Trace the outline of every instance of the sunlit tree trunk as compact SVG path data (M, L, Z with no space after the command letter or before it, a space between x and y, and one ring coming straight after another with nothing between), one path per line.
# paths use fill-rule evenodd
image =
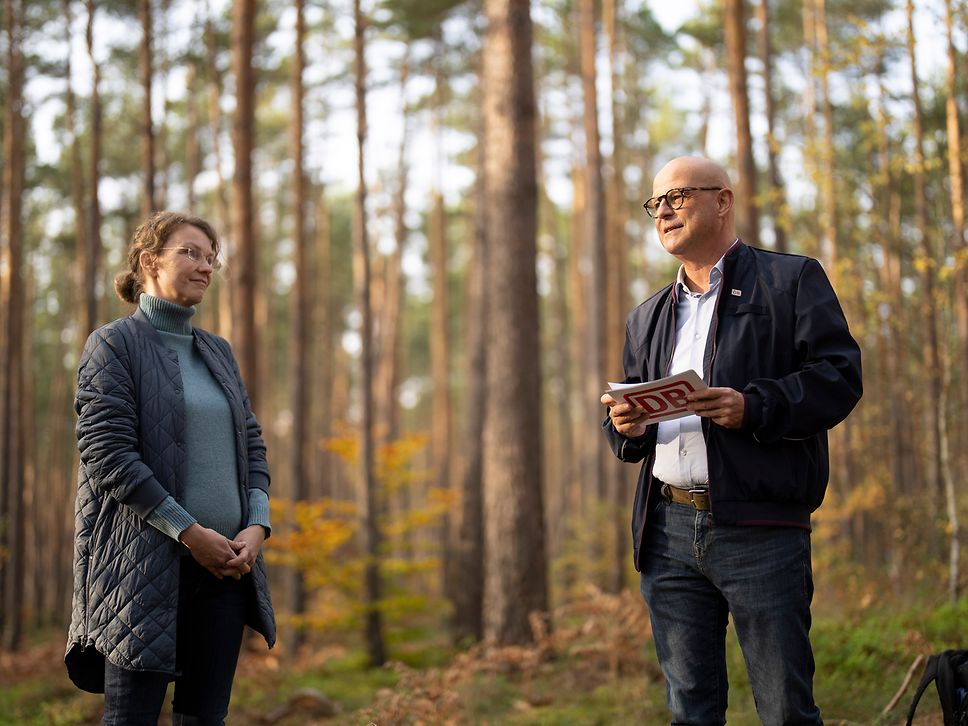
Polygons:
M223 236L228 230L229 218L224 175L221 137L223 124L220 101L221 93L221 82L217 62L218 47L216 34L211 16L207 16L205 23L205 39L206 51L205 62L207 93L208 119L216 173L215 206L215 225ZM232 340L232 314L233 286L222 282L218 287L218 324L217 329L220 335ZM235 241L222 239L224 243L221 253L230 271L234 264L233 250Z
M588 423L596 421L600 413L598 398L604 377L604 359L606 344L606 307L605 278L606 256L605 227L605 200L597 104L596 63L596 29L594 0L579 0L578 9L580 52L580 71L583 95L583 122L585 150L585 205L583 217L584 256L581 270L585 278L585 304L588 308L587 337L584 344L584 353L587 358L586 375L582 388L585 394L584 417ZM605 445L603 437L584 437L582 474L585 486L594 493L598 506L605 505L607 498L604 475Z
M453 466L450 372L449 318L447 213L442 191L443 153L444 76L439 61L434 67L435 87L433 95L433 134L436 141L436 169L428 222L429 263L433 296L430 312L430 325L429 338L432 386L431 439L431 461L435 487L442 491L450 492L457 490L453 485ZM453 601L453 559L448 545L451 539L450 530L455 517L448 511L440 528L442 556L443 593ZM438 59L442 53L443 44L438 38L436 43Z
M316 362L313 368L314 374L319 383L316 406L311 407L316 423L313 428L318 438L313 444L315 455L313 477L313 487L310 493L312 499L332 496L335 473L332 454L322 444L330 438L336 410L333 404L333 391L336 384L334 353L335 346L332 283L331 249L332 245L328 206L326 200L326 189L321 184L315 191L315 277L318 294L313 297L314 314L313 357Z
M88 228L85 238L86 245L84 290L85 294L84 316L81 339L83 339L98 326L99 315L98 310L99 304L98 283L101 272L101 213L99 192L102 136L102 111L100 97L100 66L94 57L93 31L96 5L93 0L87 0L87 10L86 43L93 74L90 104L91 111L90 132L91 146L88 184L89 202L89 210L87 216Z
M290 472L293 500L297 502L309 500L310 488L308 461L311 445L310 426L312 419L312 381L309 368L310 320L312 305L310 286L312 271L310 267L306 206L306 186L303 143L304 123L304 94L303 75L305 63L304 45L305 31L304 0L295 0L295 43L292 60L291 81L290 156L293 162L292 209L295 278L291 298L291 356L290 401L293 423L290 445ZM293 572L291 609L297 617L305 613L308 599L303 574L297 570ZM296 652L304 639L304 630L298 627L292 635L291 649Z
M959 548L958 544L959 528L953 481L948 463L948 451L945 392L944 387L945 374L938 324L939 315L936 289L937 255L932 242L933 236L928 220L924 142L924 123L919 80L917 72L913 0L907 0L907 40L914 110L914 183L915 225L919 232L921 247L917 266L922 270L923 321L926 349L925 353L926 373L931 403L929 407L931 464L934 472L935 492L945 497L947 506L949 549L949 595L955 598L958 591Z
M141 130L142 148L142 189L141 206L142 218L147 217L155 208L155 137L152 116L152 92L153 70L152 45L153 37L151 0L139 0L139 12L142 28L142 36L139 51L142 86L142 126Z
M254 141L255 109L255 78L252 60L254 42L255 0L237 0L233 5L232 44L232 61L235 80L236 107L233 122L233 139L235 165L232 182L231 229L233 248L233 307L232 342L253 408L258 416L260 409L257 338L255 317L257 262L252 186L252 157Z
M542 489L540 397L539 337L535 261L536 204L535 149L535 100L531 53L532 29L528 0L485 0L484 74L483 79L486 160L488 269L487 273L489 342L487 354L487 394L483 454L486 547L484 632L487 640L500 644L521 643L533 639L528 614L548 608Z
M954 290L955 294L954 303L956 311L959 348L963 360L968 361L968 250L965 243L964 173L962 159L962 146L958 104L959 92L957 68L957 51L953 39L955 23L952 0L946 0L946 29L947 51L946 80L946 117L949 189L952 209L952 252L956 260L955 281ZM968 375L961 374L961 409L968 407ZM968 450L968 422L963 421L961 427L962 452Z
M360 450L362 477L358 500L364 554L366 561L364 572L364 635L370 666L380 666L386 661L386 650L383 637L382 617L379 608L382 588L379 569L380 539L377 484L375 468L373 437L372 314L370 286L370 251L367 231L365 161L365 147L367 131L365 42L366 20L361 9L361 0L354 0L354 35L358 162L358 185L354 223L355 242L354 271L359 306L362 322L359 379L361 411Z
M612 90L611 119L612 152L608 182L609 215L608 232L606 243L608 267L612 280L606 287L606 325L603 367L603 380L622 380L622 374L619 355L624 345L624 321L630 307L628 274L630 241L626 232L628 212L624 174L626 152L624 138L623 118L624 108L619 102L619 91L624 81L623 56L620 35L622 26L620 5L614 0L604 0L603 5L603 23L607 36ZM605 527L607 567L606 587L609 591L619 592L624 586L628 547L625 523L628 498L627 467L613 456L605 446L604 459L605 486L610 514Z
M767 169L769 185L769 205L774 231L774 247L778 252L788 252L787 229L789 217L784 189L779 170L777 158L780 148L780 143L776 136L775 109L773 86L773 58L770 25L769 0L759 0L756 6L759 24L758 33L758 43L761 63L763 68L764 96L764 108L767 125Z
M822 203L821 226L822 233L821 252L829 277L836 288L841 275L839 264L838 235L839 220L837 190L835 186L833 113L829 87L830 61L831 56L827 28L826 0L815 0L814 11L815 33L819 63L817 74L820 87L820 95L819 100L824 121L823 140L819 157L821 166L819 178Z
M4 104L3 149L3 194L0 206L0 241L6 277L0 300L5 311L3 335L4 371L0 393L0 471L3 508L0 513L0 540L4 553L1 571L3 592L0 601L3 611L2 645L9 650L19 650L22 639L25 565L25 470L27 463L24 453L26 444L25 429L24 317L26 313L23 227L22 214L25 173L24 136L26 126L23 115L24 64L23 49L23 8L19 0L4 0L3 28L6 39L7 88Z
M750 115L746 67L746 14L743 0L725 0L725 40L730 92L732 98L736 131L736 152L739 177L736 187L737 197L737 225L740 237L748 244L759 247L758 214L756 198L757 188L757 174L753 153L749 119Z
M84 176L80 136L77 129L77 118L76 97L73 89L71 56L73 51L73 13L71 7L71 0L63 0L63 13L66 27L67 51L65 55L66 103L65 121L70 142L70 150L71 196L75 218L73 232L76 262L73 268L73 281L72 292L76 297L71 303L71 310L83 309L78 304L82 299L80 292L84 289L84 263L86 248L85 240L87 231L87 211L85 207Z
M186 177L185 181L187 196L187 208L192 214L197 214L197 204L195 190L195 183L200 170L199 141L198 135L199 131L198 106L196 97L197 89L196 64L190 61L186 70L186 120L185 143L185 161Z

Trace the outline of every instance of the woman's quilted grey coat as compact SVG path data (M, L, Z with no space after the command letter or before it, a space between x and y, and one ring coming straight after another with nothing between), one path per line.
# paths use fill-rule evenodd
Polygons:
M173 673L175 669L175 642L180 558L184 547L146 522L145 517L169 494L180 501L187 462L184 448L185 406L176 352L167 348L140 309L91 333L80 360L75 404L80 462L75 517L74 585L72 611L65 661L71 678L81 689L103 692L103 657L122 668ZM245 493L251 486L268 491L269 479L265 446L231 349L224 339L196 328L194 332L198 350L224 391L231 408L236 433L240 494L244 510L249 500ZM248 580L252 586L247 622L274 645L275 623L261 553Z

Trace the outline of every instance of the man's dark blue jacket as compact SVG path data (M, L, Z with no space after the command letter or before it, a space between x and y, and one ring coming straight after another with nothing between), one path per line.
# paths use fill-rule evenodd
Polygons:
M822 503L829 477L827 430L844 420L862 396L861 355L829 281L818 261L807 257L765 251L737 243L724 258L724 276L704 355L703 378L709 386L734 388L745 395L744 423L739 429L726 429L703 417L702 422L707 451L711 507L716 525L810 526L810 514ZM654 380L668 375L676 339L676 287L670 284L633 310L627 320L624 359L625 381L630 383ZM639 569L646 515L658 494L652 475L658 426L652 424L641 438L629 439L617 432L607 416L602 426L616 456L625 462L643 462L634 499L632 525L635 565Z

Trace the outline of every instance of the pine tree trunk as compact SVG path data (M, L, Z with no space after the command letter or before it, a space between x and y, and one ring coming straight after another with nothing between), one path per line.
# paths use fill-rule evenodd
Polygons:
M290 156L293 161L292 208L295 278L291 298L292 311L290 396L293 424L290 446L290 472L293 500L297 502L309 500L309 477L307 460L311 447L310 425L312 420L311 404L313 400L309 367L310 320L312 305L309 276L311 272L308 252L309 244L307 229L303 139L304 125L304 94L303 75L305 63L304 47L305 29L304 0L294 0L296 16L294 52L292 62L291 85ZM297 618L306 613L308 596L302 572L296 569L293 573L291 610ZM291 638L291 650L296 653L305 639L303 628L295 628Z
M217 62L217 39L211 17L207 17L205 23L206 65L206 79L209 128L214 158L217 183L215 191L215 226L224 235L227 230L230 237L228 206L226 198L226 184L224 179L221 137L223 124L220 103L221 85ZM218 316L217 332L232 341L232 309L233 291L232 286L221 282L218 286L217 312ZM230 270L234 264L234 239L223 239L223 245L220 253Z
M936 296L936 270L938 259L928 221L924 143L924 122L917 71L913 0L907 0L907 46L909 58L914 110L914 196L916 229L920 230L921 247L917 267L922 270L923 320L922 324L925 336L925 349L926 373L931 401L934 405L929 404L931 469L934 473L933 479L934 491L928 495L945 497L947 504L949 546L949 564L952 572L957 572L958 546L958 527L957 508L953 505L954 492L948 460L947 426L944 414L947 404L944 386L945 374L938 323L939 314ZM957 591L957 582L949 582L949 594Z
M753 152L749 121L750 113L745 63L746 55L746 17L744 0L725 0L725 39L730 91L733 104L736 132L736 152L739 177L736 187L737 195L737 224L740 237L748 244L759 247L758 214L756 198L757 190L757 175Z
M153 71L152 48L152 15L151 0L139 0L139 13L142 26L142 38L139 46L143 95L142 102L142 126L141 130L142 146L142 189L141 208L142 218L145 218L155 210L155 140L152 116L152 89Z
M488 300L487 403L484 434L483 463L486 544L485 551L485 639L498 644L524 643L533 639L528 615L548 609L547 580L542 495L540 402L534 400L540 390L539 337L535 258L537 184L535 174L535 102L532 63L532 28L528 0L484 0L487 28L484 43L484 100L486 175L488 192L487 234L488 254L487 286Z
M102 111L100 99L100 67L94 56L93 31L96 6L94 0L87 0L87 12L86 41L93 72L91 98L91 120L90 125L91 151L88 183L89 195L89 211L87 216L88 228L86 235L85 274L85 293L84 316L81 339L83 339L97 327L99 319L98 281L101 274L101 215L99 191L102 135Z
M232 61L236 87L236 107L233 122L233 143L235 154L235 165L232 182L231 231L234 250L232 328L233 344L243 379L247 387L253 410L258 414L260 410L257 337L255 313L256 297L257 262L252 185L252 155L254 142L255 102L255 77L252 64L255 24L255 0L237 0L233 5L232 46Z
M787 207L785 193L779 170L777 158L781 145L776 136L775 109L773 86L773 57L770 33L770 23L769 0L759 0L757 5L759 53L763 69L764 95L764 109L767 126L767 153L770 215L773 221L774 235L774 248L780 252L788 252L787 227L789 213Z
M0 513L0 543L5 551L2 574L3 647L14 652L20 648L23 629L25 558L25 459L24 399L25 377L23 348L26 307L22 212L25 175L24 137L26 126L23 115L24 65L23 48L23 8L19 0L4 0L4 32L6 39L7 90L4 102L3 149L4 158L2 203L0 207L0 233L5 254L6 279L0 300L6 312L3 331L4 371L0 399L0 475L4 491Z
M964 171L962 161L962 146L958 104L957 50L953 42L954 24L952 0L946 0L946 29L947 51L946 80L946 116L949 188L952 212L951 252L960 263L956 265L954 285L954 303L956 310L958 344L963 360L968 360L968 248L965 243ZM961 410L968 408L968 374L961 376ZM968 423L962 416L961 435L962 451L968 451Z
M467 376L468 383L467 404L463 409L468 412L467 433L464 447L467 452L459 497L458 540L456 549L454 575L456 580L453 627L453 638L456 643L468 640L479 641L483 636L484 546L483 494L482 487L484 413L486 409L487 304L485 294L485 280L487 267L486 204L486 179L484 171L484 135L482 129L478 135L478 164L475 201L473 246L468 274L465 314L466 344L468 353Z
M365 146L367 131L365 41L366 22L361 9L361 0L354 0L354 35L358 162L358 187L354 227L355 237L354 274L362 323L361 330L362 342L360 356L359 383L361 394L361 445L362 485L359 489L358 505L366 564L364 574L364 599L365 613L364 636L370 666L381 666L386 660L381 613L379 609L382 588L379 567L381 537L378 522L379 517L373 439L372 318L370 283L370 254L367 230L365 162Z

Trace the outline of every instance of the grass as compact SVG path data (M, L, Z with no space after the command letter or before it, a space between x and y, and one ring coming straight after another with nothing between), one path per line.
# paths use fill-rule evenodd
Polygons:
M609 640L623 635L624 621L611 609L599 606L564 613L544 649L509 649L496 655L479 650L461 655L450 649L443 635L428 629L416 630L391 645L391 656L401 664L383 669L367 669L364 654L349 643L320 646L290 665L275 654L244 654L233 695L232 724L255 724L302 689L314 689L339 705L340 713L326 720L311 710L297 708L277 722L282 726L432 723L508 724L514 726L666 723L664 687L650 646L642 633L625 632L626 643ZM890 716L882 719L879 713L898 689L915 655L967 645L968 599L953 605L901 608L884 606L841 612L819 612L814 619L813 640L817 663L816 694L828 724L900 724L913 692L913 684ZM58 647L39 646L22 657L35 659L12 680L0 669L0 726L95 724L100 717L100 697L76 692L65 676ZM728 652L730 679L730 725L758 724L739 647L730 629ZM923 701L918 724L938 723L936 698L930 691ZM622 651L617 661L609 655Z

